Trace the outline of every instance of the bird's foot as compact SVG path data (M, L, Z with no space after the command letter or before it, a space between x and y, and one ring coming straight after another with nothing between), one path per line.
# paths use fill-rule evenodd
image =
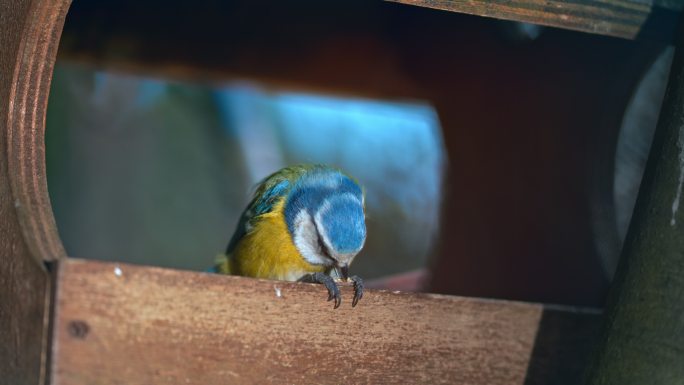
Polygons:
M339 307L341 303L341 294L339 289L333 278L326 274L319 272L315 272L317 273L307 274L298 280L302 282L315 283L323 284L327 289L329 294L328 301L334 300L334 307L335 309ZM355 300L356 302L356 295Z
M363 297L364 290L364 286L363 281L359 276L355 275L348 278L353 282L354 292L354 297L352 303L352 307L355 307L360 299Z

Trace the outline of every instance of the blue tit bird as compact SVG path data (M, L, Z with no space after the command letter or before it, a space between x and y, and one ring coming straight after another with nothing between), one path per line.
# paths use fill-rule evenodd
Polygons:
M366 239L364 196L363 191L356 181L339 170L323 165L304 164L283 168L263 180L258 186L254 196L243 213L225 254L216 260L215 272L270 279L319 283L325 285L329 293L328 300L335 300L335 309L341 304L341 295L335 280L353 281L355 295L351 306L355 306L363 295L363 281L357 276L348 277L349 266L363 247Z

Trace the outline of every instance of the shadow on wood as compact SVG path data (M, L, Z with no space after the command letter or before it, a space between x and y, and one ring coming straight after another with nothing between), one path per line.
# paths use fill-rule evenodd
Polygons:
M571 312L567 309L555 308L551 306L544 308L538 328L524 384L529 385L545 385L549 384L560 385L570 385L582 383L582 378L598 333L600 324L600 314L597 310L595 313L581 311Z

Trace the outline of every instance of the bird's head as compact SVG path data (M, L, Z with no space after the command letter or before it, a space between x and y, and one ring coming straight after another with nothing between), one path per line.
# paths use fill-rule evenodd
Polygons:
M363 247L366 237L366 231L364 209L364 197L361 189L352 179L338 172L327 171L313 174L295 184L286 204L285 215L293 242L304 259L311 264L337 268L346 280L348 266Z

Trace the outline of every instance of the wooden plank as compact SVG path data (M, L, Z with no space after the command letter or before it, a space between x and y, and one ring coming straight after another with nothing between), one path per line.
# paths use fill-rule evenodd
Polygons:
M58 256L61 250L48 200L44 169L43 132L47 94L61 28L69 0L0 0L0 378L3 384L44 384L47 346L47 329L50 300L50 280L43 264L43 255Z
M392 2L481 16L536 24L628 39L645 38L668 42L672 40L678 15L682 10L682 2L663 0L657 1L623 0L578 0L574 1L560 0L437 0L386 0Z
M684 211L681 207L684 178L684 61L684 30L680 30L666 92L641 186L607 305L606 320L595 358L590 367L587 384L596 385L621 384L627 385L648 384L680 384L684 378L684 256Z
M542 305L444 296L370 290L356 308L350 307L351 287L343 287L343 304L337 311L325 300L326 294L319 285L269 281L110 263L68 259L60 262L55 328L53 384L133 384L316 383L384 383L505 384L542 383L526 376L531 356L545 351L544 360L534 371L548 377L553 361L574 373L556 384L575 382L598 318L596 313L546 309ZM573 336L572 340L550 339L563 344L564 356L555 355L558 349L539 349L537 341L549 341L548 336ZM545 317L550 310L556 317ZM573 318L573 322L557 322Z

